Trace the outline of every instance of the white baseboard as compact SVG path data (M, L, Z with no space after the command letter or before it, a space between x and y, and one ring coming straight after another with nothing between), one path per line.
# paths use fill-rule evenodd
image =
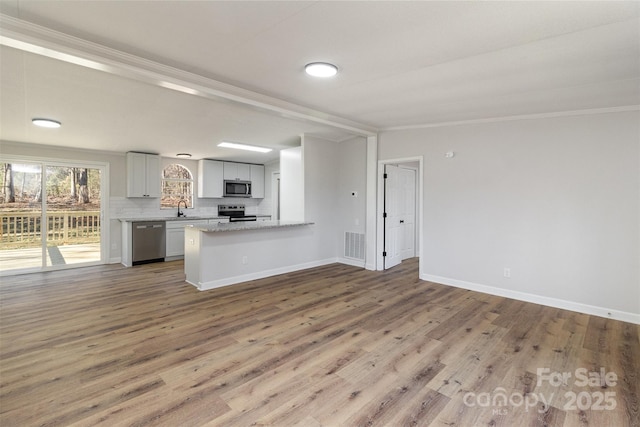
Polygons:
M350 259L351 258L338 257L337 262L344 264L350 265L352 266L364 268L365 264L364 260Z
M432 275L424 274L420 274L420 279L437 283L480 292L493 295L514 299L577 312L636 324L640 324L640 314L628 312L585 304L576 302L516 291L454 279Z
M187 282L195 286L202 291L208 290L240 283L292 272L306 269L321 266L338 262L338 258L330 258L328 259L320 260L294 265L252 273L205 282L199 283L194 283L187 280Z
M108 264L117 264L121 263L121 257L113 257L108 260Z

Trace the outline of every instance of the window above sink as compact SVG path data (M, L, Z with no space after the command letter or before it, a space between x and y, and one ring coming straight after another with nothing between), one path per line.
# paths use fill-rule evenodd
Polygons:
M177 209L178 203L181 202L181 209L184 209L184 202L189 210L193 208L194 194L194 182L193 175L187 167L177 163L168 164L163 170L162 175L161 209Z

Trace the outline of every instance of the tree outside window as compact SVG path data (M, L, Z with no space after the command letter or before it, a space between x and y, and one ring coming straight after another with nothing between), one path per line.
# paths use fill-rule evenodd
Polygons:
M170 208L175 209L181 200L185 201L189 208L193 208L193 175L187 168L179 164L171 164L163 169L162 187L161 208Z

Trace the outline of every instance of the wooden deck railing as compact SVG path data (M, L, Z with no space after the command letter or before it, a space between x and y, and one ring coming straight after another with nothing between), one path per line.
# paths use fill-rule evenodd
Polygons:
M62 244L75 243L91 243L100 241L100 211L58 211L56 212L48 212L46 216L47 226L47 242L52 243ZM42 215L37 212L0 212L0 224L2 232L0 238L0 248L5 249L18 248L41 244L42 223Z

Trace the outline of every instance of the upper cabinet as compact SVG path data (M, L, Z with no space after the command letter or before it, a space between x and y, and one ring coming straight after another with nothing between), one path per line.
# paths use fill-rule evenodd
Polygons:
M250 169L250 164L228 162L224 162L224 180L234 180L251 181Z
M265 169L263 165L255 165L251 164L250 167L250 180L252 184L252 198L265 198Z
M264 165L248 164L205 159L199 160L198 167L198 198L224 198L224 180L230 180L251 181L252 198L265 198L265 170Z
M161 191L161 163L159 155L129 152L126 155L127 185L127 197L138 197L159 198Z
M198 198L223 198L223 177L224 165L222 161L209 160L203 159L205 160L199 160L198 167Z

